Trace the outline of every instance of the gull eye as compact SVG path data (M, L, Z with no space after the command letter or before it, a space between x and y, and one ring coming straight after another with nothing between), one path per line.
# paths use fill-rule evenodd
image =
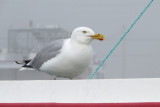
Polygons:
M84 34L88 32L86 31L82 31Z

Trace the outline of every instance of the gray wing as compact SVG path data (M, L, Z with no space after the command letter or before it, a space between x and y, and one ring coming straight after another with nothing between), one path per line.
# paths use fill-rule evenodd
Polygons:
M38 52L34 59L30 61L32 62L29 63L29 65L38 70L39 70L39 69L43 63L50 59L54 57L58 54L59 54L61 49L63 45L64 39L60 39L62 40L58 40L51 43L47 46L43 48L40 52Z

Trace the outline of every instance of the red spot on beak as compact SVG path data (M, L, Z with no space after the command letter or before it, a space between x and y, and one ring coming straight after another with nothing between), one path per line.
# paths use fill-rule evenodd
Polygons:
M99 39L101 41L104 39Z

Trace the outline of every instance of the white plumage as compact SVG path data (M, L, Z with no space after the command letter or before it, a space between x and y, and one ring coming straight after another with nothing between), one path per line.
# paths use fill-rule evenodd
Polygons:
M32 67L37 70L45 72L51 75L54 75L58 77L63 77L72 79L73 78L79 75L85 71L85 70L89 65L92 58L92 54L93 52L91 44L92 40L95 39L103 40L104 38L105 37L101 34L98 34L94 33L94 31L89 28L85 27L80 27L75 29L74 29L72 33L71 38L63 40L62 43L58 42L49 45L40 51L33 60L32 60L27 64L23 67Z

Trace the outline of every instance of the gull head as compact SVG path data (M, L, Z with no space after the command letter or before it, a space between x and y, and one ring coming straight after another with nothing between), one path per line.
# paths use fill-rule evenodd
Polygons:
M104 35L96 33L91 29L87 27L77 27L79 28L75 28L72 33L71 36L71 40L73 40L79 43L86 44L91 44L92 40L96 39L101 41L104 40Z

